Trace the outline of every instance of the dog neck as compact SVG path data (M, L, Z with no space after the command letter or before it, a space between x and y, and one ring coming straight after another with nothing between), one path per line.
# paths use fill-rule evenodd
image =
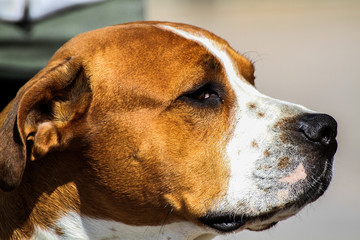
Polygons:
M18 188L11 192L0 192L0 223L0 239L6 239L11 238L18 239L27 239L31 237L35 231L35 227L38 226L45 229L54 224L61 214L70 210L79 211L80 207L80 203L77 189L71 176L79 167L72 163L74 172L69 169L67 173L60 168L61 163L54 157L49 158L40 159L35 162L30 162L25 170L22 184ZM53 164L45 164L50 161Z
M74 239L109 239L120 236L126 239L168 239L167 237L180 240L185 239L210 239L214 236L209 232L208 233L201 227L189 222L183 221L166 224L162 215L163 223L158 224L138 226L123 223L119 220L109 218L109 212L115 208L104 209L100 203L107 200L99 194L101 190L94 182L85 180L91 170L83 162L75 158L72 153L66 156L51 156L28 163L23 179L23 183L14 191L8 193L0 192L0 227L0 239ZM157 218L152 214L153 219ZM63 166L73 166L67 168Z
M10 194L0 194L0 204L5 207L0 210L0 220L2 223L0 227L0 239L95 239L117 239L116 237L123 239L133 240L138 239L166 239L183 240L187 239L200 240L209 240L213 238L214 234L204 232L204 229L189 222L177 222L165 225L155 226L133 226L110 220L98 219L91 217L83 216L76 210L69 211L54 221L50 219L48 223L44 222L48 217L42 216L37 214L57 215L58 213L47 211L38 207L36 203L34 207L28 205L35 202L34 198L30 201L25 200L26 189L20 189L15 192ZM39 201L45 201L46 197L50 202L52 198L51 194L47 197L43 195L38 197ZM62 187L68 191L74 186L70 183ZM70 202L69 198L64 201ZM75 205L77 201L73 200Z

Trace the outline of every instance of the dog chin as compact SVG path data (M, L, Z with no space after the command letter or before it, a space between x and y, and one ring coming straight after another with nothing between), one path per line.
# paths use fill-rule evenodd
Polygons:
M267 224L263 224L256 226L247 228L247 230L254 231L262 231L267 230L271 228L277 224L279 222L274 222Z
M250 223L249 224L246 228L247 230L254 231L260 231L267 230L271 228L277 224L278 222L286 219L294 215L299 212L302 208L291 207L290 208L269 214L267 215L272 216L267 219L266 220L266 215L258 217L259 218L254 218L254 221Z

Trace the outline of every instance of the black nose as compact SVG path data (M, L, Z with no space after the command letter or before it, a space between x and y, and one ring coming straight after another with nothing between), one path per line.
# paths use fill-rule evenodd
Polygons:
M329 146L336 142L335 138L337 134L337 124L336 120L332 117L326 114L305 114L298 119L299 129L305 136L309 140L315 143L318 143L324 146Z

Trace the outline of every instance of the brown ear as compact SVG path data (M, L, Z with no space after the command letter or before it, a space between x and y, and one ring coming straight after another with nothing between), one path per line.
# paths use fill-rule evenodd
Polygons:
M60 61L54 61L50 64L20 89L15 99L4 110L0 115L0 125L3 121L0 131L0 188L5 191L12 191L20 184L27 160L34 160L45 155L49 152L55 150L63 144L66 139L61 140L61 128L85 111L86 111L90 97L90 88L82 73L80 65L74 58L67 58ZM5 120L1 119L5 115Z

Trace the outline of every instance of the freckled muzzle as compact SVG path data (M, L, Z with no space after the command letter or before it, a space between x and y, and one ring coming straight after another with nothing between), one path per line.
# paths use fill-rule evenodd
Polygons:
M280 120L281 124L276 124L279 129L279 136L280 142L271 150L279 153L278 157L261 159L257 163L257 170L253 172L257 182L258 188L268 192L265 196L269 199L276 196L283 205L295 205L301 208L306 204L319 198L326 190L332 178L332 172L333 158L337 148L337 143L336 139L337 131L337 124L334 118L325 114L300 114L302 115ZM264 168L264 163L272 161L267 168Z
M336 134L337 136L337 123L331 116L324 114L302 114L296 117L290 117L281 119L274 127L275 136L278 140L277 143L272 143L264 153L262 158L257 160L255 169L252 174L252 181L256 184L257 194L252 199L248 199L248 203L252 202L258 202L258 209L254 211L249 211L249 207L246 203L242 210L237 209L236 213L210 212L199 220L205 225L221 232L229 232L241 229L260 230L266 229L274 225L279 221L289 217L295 214L307 204L316 200L324 193L328 186L332 177L332 171L333 157L337 148Z
M334 118L325 114L304 114L287 121L280 127L281 131L280 137L287 147L287 148L296 146L296 150L288 153L288 154L291 159L291 154L299 155L297 162L292 164L294 166L301 163L303 164L307 173L313 179L324 175L327 169L331 168L334 155L337 149L337 143L336 139L337 131L337 124Z
M337 143L336 139L337 133L337 123L334 118L326 114L303 114L295 120L297 131L300 132L300 136L296 140L301 147L301 152L305 157L303 163L308 176L303 183L296 187L306 189L298 198L298 205L303 205L309 202L315 201L317 199L323 194L329 185L332 177L332 172L333 158L337 149Z

